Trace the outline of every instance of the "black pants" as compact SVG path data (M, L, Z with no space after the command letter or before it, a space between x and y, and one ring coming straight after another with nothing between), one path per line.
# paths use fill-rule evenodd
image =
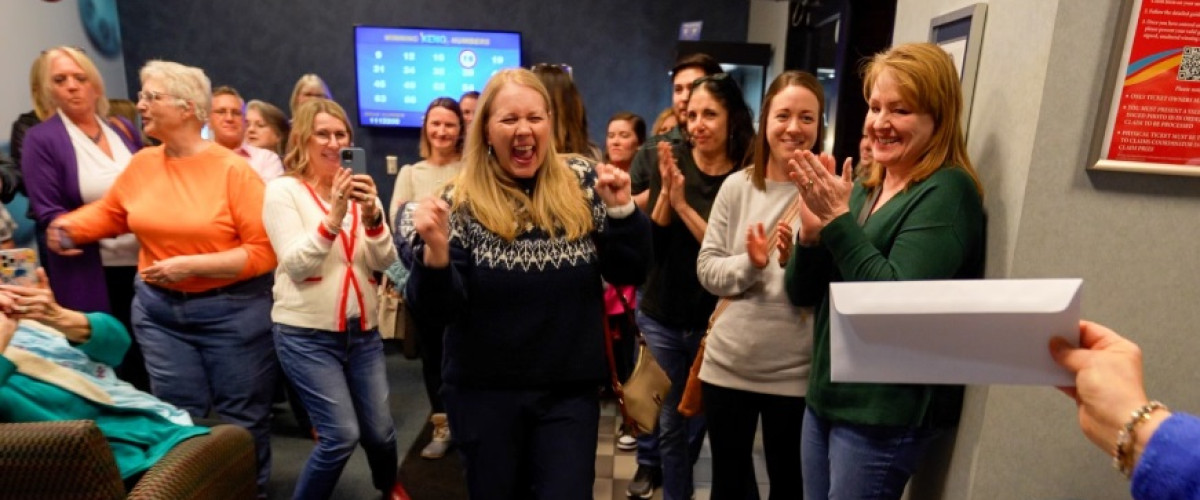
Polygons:
M461 388L446 383L442 388L455 441L463 459L469 493L472 499L503 500L592 500L595 475L595 455L598 442L599 397L594 384L572 389L546 390L485 390Z
M759 417L762 419L764 452L770 487L770 500L794 500L803 498L803 484L801 466L801 431L805 408L805 398L757 393L727 388L703 382L702 392L712 454L712 500L743 500L757 497L755 482L752 453Z
M425 388L429 399L432 413L445 413L446 409L440 393L443 384L442 377L442 366L444 346L444 328L420 320L414 317L415 331L408 334L417 335L419 339L423 375Z
M134 293L134 280L137 273L137 266L115 266L104 267L106 290L112 315L122 323L130 333L131 343L127 352L120 365L114 368L119 378L128 382L144 392L150 392L150 386L144 358L138 341L131 326L131 310Z

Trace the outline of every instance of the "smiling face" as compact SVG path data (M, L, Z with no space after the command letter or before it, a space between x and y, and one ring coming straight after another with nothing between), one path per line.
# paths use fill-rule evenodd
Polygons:
M209 126L213 133L213 139L219 144L227 148L232 149L239 147L242 143L246 129L246 123L243 116L241 99L231 94L220 94L212 98L212 108L209 118Z
M551 129L547 102L539 92L530 87L510 82L497 92L489 110L486 126L486 142L492 148L501 168L511 177L521 179L533 177L545 159L552 144Z
M784 167L795 150L811 150L817 139L820 120L820 103L817 97L807 88L797 85L789 85L779 92L771 99L766 122L766 136L770 151L770 163L780 168Z
M672 82L672 106L676 113L677 122L686 122L687 118L687 104L692 92L692 84L695 80L705 76L704 71L697 67L689 67L678 71L673 77Z
M449 109L442 107L432 107L427 114L424 129L431 151L442 156L457 156L457 145L461 130L457 115Z
M888 168L910 168L916 165L928 148L934 129L935 124L932 116L928 113L916 110L914 105L908 102L902 97L901 90L891 70L884 70L874 82L868 101L868 112L866 120L866 131L872 147L872 155L875 161Z
M258 110L251 108L246 111L246 129L245 140L250 144L264 149L275 150L282 138L269 126ZM214 114L216 107L216 100L214 97Z
M84 70L70 56L59 53L51 57L49 72L50 76L51 94L55 105L76 121L87 115L96 113L96 104L99 93Z
M695 89L688 101L687 108L687 130L695 150L699 153L706 155L724 154L729 136L728 127L728 113L724 106L706 89L702 86Z
M610 161L615 164L622 165L629 165L639 145L633 125L630 121L617 119L610 122L608 128L606 140L606 151Z
M313 123L313 131L307 142L309 165L307 174L318 177L327 176L332 176L340 166L339 149L351 146L350 136L346 123L334 116L327 113L321 112L315 115Z

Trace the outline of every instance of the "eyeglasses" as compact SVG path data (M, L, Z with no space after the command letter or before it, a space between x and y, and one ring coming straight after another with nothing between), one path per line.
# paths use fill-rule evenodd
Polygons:
M136 94L138 102L146 101L151 102L157 101L164 97L170 97L180 99L179 97L164 92L152 91L147 91L143 90Z
M239 118L243 116L243 112L239 109L233 108L229 108L225 109L214 109L212 112L213 115L220 116L228 116L234 118Z
M555 69L563 71L573 78L573 67L564 63L539 63L529 67L530 71L536 72L551 69Z
M336 140L338 144L350 145L350 137L348 133L343 131L333 132L324 130L321 130L313 132L312 136L315 141L322 146L330 144L331 141Z

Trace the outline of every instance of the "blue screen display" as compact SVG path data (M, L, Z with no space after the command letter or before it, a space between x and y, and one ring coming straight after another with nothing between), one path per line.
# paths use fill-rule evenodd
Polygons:
M428 104L437 97L450 97L457 99L466 91L482 91L489 77L500 69L521 66L521 33L508 32L355 26L355 38L357 89L359 125L369 127L420 127Z

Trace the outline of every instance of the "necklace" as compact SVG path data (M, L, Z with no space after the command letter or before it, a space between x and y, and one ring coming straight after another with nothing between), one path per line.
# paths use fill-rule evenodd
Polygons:
M103 128L101 127L98 131L95 136L88 135L85 131L85 134L93 143L98 144L103 136Z

